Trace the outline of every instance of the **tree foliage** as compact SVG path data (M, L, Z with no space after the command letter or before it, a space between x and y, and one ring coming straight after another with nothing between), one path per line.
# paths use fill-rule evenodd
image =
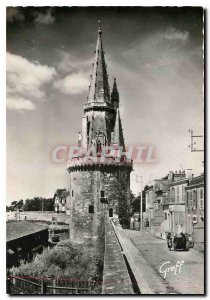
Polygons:
M132 193L132 197L130 207L130 216L131 216L135 213L139 212L140 211L141 199L141 194L140 192L138 196L134 196ZM146 185L142 193L143 197L142 198L142 211L145 212L146 210L146 193L145 193L147 189L147 187Z
M54 199L52 198L47 198L35 197L31 199L22 200L22 199L18 201L13 201L10 206L6 206L6 211L18 211L16 210L23 211L53 211L54 209Z

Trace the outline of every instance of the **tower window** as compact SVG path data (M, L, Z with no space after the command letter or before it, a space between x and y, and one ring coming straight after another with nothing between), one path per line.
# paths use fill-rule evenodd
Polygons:
M113 217L113 208L110 208L109 211L109 217Z
M89 145L89 137L90 131L89 133L90 129L90 123L91 122L87 121L87 142Z
M105 191L101 191L101 198L104 198L105 196Z
M97 143L97 153L101 153L101 149L102 151L101 146L101 142L99 140Z
M89 213L94 213L94 205L89 205Z
M74 193L72 189L72 198L74 195Z

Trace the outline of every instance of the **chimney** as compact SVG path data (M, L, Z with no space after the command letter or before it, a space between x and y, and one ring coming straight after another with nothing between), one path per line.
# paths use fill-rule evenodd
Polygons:
M172 182L173 180L173 171L169 171L168 177L168 181Z
M192 169L186 169L186 177L191 180L193 177L194 176L192 172Z

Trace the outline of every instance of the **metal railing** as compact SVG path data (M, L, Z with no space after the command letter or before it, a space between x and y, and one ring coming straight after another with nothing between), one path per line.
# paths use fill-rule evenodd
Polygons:
M90 285L89 281L85 281L73 280L69 278L48 278L28 277L12 275L8 275L7 278L7 293L10 294L67 294L90 294Z

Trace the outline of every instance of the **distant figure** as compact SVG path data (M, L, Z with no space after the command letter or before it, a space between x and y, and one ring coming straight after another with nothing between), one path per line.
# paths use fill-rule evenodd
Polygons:
M180 225L178 225L177 234L179 234L183 233L182 225L178 224Z
M185 235L182 231L181 235L184 246L185 251L186 251L187 245L187 240Z
M172 245L172 237L170 231L167 236L167 241L168 249L170 249L171 251Z

